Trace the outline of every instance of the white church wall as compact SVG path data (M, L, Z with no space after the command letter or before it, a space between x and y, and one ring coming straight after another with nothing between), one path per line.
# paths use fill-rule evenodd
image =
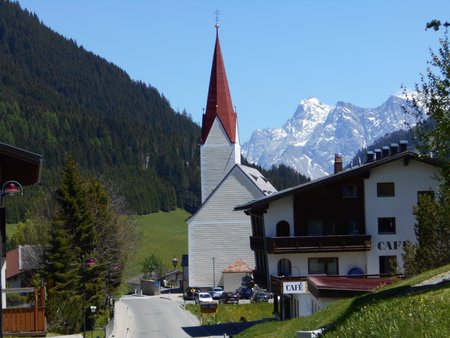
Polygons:
M215 278L216 284L222 279L222 271L229 265L239 258L252 268L255 264L253 252L250 248L251 224L250 218L241 211L234 211L234 207L239 203L243 203L263 195L249 180L238 167L235 167L218 188L203 205L199 211L188 221L189 227L189 254L190 286L207 287L212 286Z

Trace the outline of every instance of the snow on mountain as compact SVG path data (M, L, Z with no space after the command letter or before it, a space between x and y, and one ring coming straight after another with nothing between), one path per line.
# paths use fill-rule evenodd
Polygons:
M402 106L407 102L399 96L390 96L387 101L377 108L362 108L349 103L339 102L334 106L330 106L321 102L316 98L311 98L301 101L293 116L281 128L271 129L259 129L254 132L249 140L242 147L242 154L250 162L255 163L265 168L284 164L313 179L319 178L332 172L335 153L339 153L347 160L351 159L357 151L369 145L385 134L401 129L406 129L406 122L414 124L413 118L403 112Z

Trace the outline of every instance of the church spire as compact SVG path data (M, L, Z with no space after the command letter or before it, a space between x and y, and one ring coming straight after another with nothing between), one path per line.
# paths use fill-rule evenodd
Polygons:
M230 93L220 46L218 30L219 26L216 22L216 39L212 66L209 87L206 109L206 111L203 115L201 139L201 143L204 144L207 138L215 118L218 117L231 143L237 143L237 116L233 109Z

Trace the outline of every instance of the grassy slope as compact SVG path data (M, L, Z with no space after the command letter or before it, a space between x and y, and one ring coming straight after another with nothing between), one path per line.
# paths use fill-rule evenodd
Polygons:
M172 260L174 256L178 259L178 264L177 268L181 270L181 260L182 254L187 254L188 250L188 228L185 221L189 216L188 212L178 209L167 213L160 212L142 216L136 216L136 221L138 225L139 237L139 243L136 243L136 249L125 268L125 279L131 278L141 273L142 265L145 258L152 254L159 256L166 264L168 269L172 268Z
M296 332L300 330L312 330L335 323L335 329L328 332L327 337L450 337L450 322L448 318L450 311L450 283L448 282L440 287L429 289L423 292L409 295L402 293L408 286L415 285L438 274L450 271L450 264L441 268L427 272L409 279L402 280L392 285L370 294L356 298L346 299L336 302L311 316L294 319L282 322L271 322L253 326L242 333L237 337L262 337L266 338L291 337L296 337Z

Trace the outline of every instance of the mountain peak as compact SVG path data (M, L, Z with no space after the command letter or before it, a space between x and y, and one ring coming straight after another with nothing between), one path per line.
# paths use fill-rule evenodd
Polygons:
M349 103L340 101L334 106L326 105L314 97L302 100L291 118L280 129L268 129L253 134L249 141L242 146L242 150L248 160L266 168L282 164L292 167L300 173L315 179L332 172L334 156L335 153L341 153L345 158L350 159L361 149L368 146L381 136L405 128L405 119L411 118L410 123L414 123L412 117L405 116L402 107L405 103L405 99L391 96L377 108L362 108Z

